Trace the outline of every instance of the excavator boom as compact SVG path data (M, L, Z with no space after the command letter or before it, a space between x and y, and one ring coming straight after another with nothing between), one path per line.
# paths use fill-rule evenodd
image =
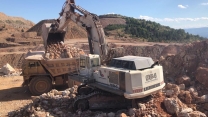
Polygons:
M45 48L48 43L52 43L54 41L59 41L57 42L64 41L65 33L66 33L65 28L69 22L70 21L76 22L76 24L80 26L85 28L88 34L88 41L90 50L90 54L96 54L100 55L101 60L103 60L105 56L106 56L108 51L105 36L104 31L99 19L100 18L96 15L91 13L84 9L79 6L76 6L74 0L68 0L65 2L59 17L54 24L44 24L42 28L44 32L43 31L43 36ZM75 12L76 9L79 12ZM81 14L77 13L80 12Z

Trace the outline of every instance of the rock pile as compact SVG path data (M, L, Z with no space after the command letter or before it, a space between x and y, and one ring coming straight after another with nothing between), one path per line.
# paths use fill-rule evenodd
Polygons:
M73 98L76 97L77 90L77 86L76 86L67 89L63 91L58 91L54 89L47 93L45 93L39 96L36 96L32 97L32 101L34 102L24 107L19 110L8 113L8 116L11 117L21 117L25 116L36 117L36 116L41 117L54 117L58 116L65 117L70 117L73 115L71 110L70 112L70 110L72 106Z
M78 111L74 111L72 107L72 103L77 93L77 86L75 86L62 91L58 91L54 89L47 93L45 93L39 96L32 96L32 100L33 102L17 111L13 111L9 113L8 114L9 117L20 117L24 116L37 117L84 117L128 117L126 116L135 117L159 117L165 115L165 113L161 111L161 107L159 106L162 101L160 96L159 95L159 94L155 95L147 100L144 100L137 103L138 108L123 109L123 110L103 112L101 111L93 111L87 110L89 111L83 111L83 112L79 110Z
M179 117L184 117L182 116L189 117L196 116L205 117L208 113L205 108L207 108L201 103L205 103L208 102L207 99L208 99L206 95L199 97L201 96L198 96L197 88L195 86L197 85L191 86L187 86L187 88L185 84L176 85L176 84L167 83L167 84L165 87L165 93L166 97L164 101L164 104L168 113L172 114L176 114ZM200 110L202 112L200 112L196 110Z
M65 58L69 58L80 57L78 56L82 55L86 53L81 49L74 47L65 45L63 42L60 42L56 43L51 43L47 45L45 57L48 59L52 59Z

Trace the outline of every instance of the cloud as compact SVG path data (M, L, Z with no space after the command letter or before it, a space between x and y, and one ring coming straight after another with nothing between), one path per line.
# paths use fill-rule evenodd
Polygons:
M164 19L159 18L155 18L148 16L144 16L140 15L139 18L139 19L143 19L153 21L168 22L174 22L189 21L195 21L204 20L208 20L208 17L204 17L192 18L162 18Z
M200 4L205 6L208 5L208 1L207 3L202 3Z
M189 6L188 5L184 6L182 5L178 5L179 8L185 9Z
M143 19L153 21L162 21L162 19L150 17L151 16L145 16L141 15L140 14L139 19Z
M145 16L141 15L137 18L139 19L143 19L156 22L166 26L170 26L170 27L178 29L181 28L197 28L206 26L208 23L208 17L200 17L192 18L186 17L182 18L184 17L172 18L158 18L149 16Z
M109 14L116 14L113 12L111 13L106 13Z

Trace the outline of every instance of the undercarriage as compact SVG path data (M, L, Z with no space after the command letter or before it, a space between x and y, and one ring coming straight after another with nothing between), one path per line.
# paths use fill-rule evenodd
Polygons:
M107 92L103 91L93 87L90 87L86 85L82 85L78 87L78 94L76 98L74 100L73 106L75 110L81 109L79 110L84 110L93 109L91 110L98 109L118 109L132 107L132 100L127 99L121 96L117 95Z

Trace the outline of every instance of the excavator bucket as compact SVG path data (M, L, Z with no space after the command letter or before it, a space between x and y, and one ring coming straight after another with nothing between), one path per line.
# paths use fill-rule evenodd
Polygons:
M63 43L64 41L65 33L67 32L63 31L56 31L53 26L54 25L50 23L46 23L42 25L42 36L44 43L44 45L45 49L46 49L48 45L53 44L55 44L62 41Z

